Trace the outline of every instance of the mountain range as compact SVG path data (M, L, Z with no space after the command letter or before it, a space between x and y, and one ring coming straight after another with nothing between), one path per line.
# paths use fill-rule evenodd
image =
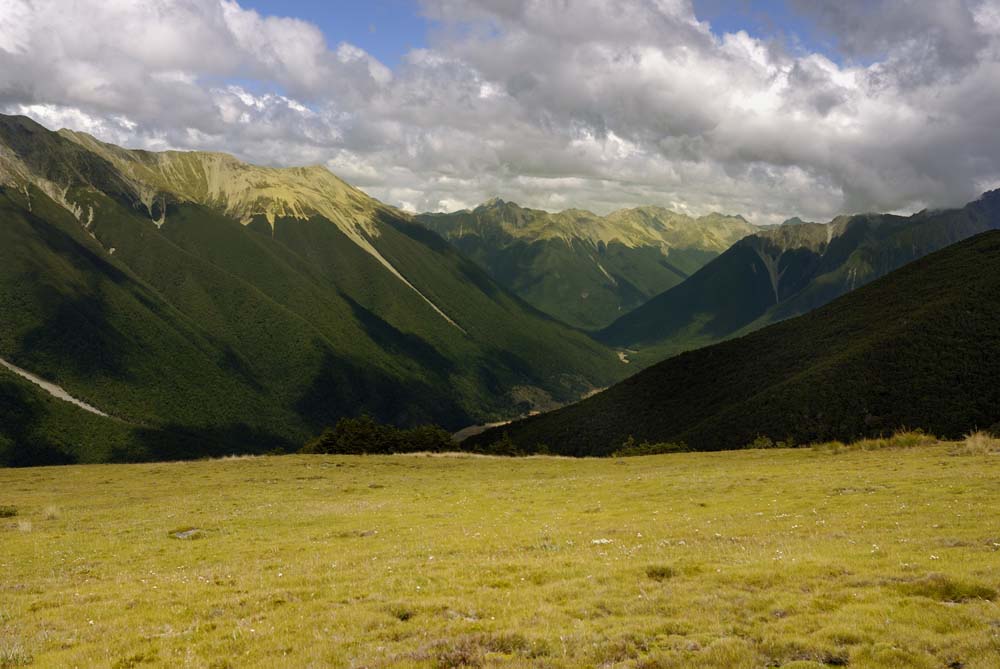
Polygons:
M697 219L662 208L650 206L620 210L603 217L577 208L555 213L522 207L496 198L474 209L444 214L419 214L415 220L441 235L491 275L494 279L543 312L577 328L592 330L603 328L656 295L679 284L742 238L759 230L741 217L712 214Z
M24 116L0 117L0 465L141 460L292 449L342 418L365 415L404 428L433 422L451 430L552 409L593 394L584 402L471 438L477 449L507 433L520 448L546 447L570 455L606 454L630 436L647 441L680 441L699 449L738 447L761 435L796 441L877 434L901 426L926 427L947 436L996 423L997 235L986 232L1000 229L1000 190L958 209L924 211L909 217L877 214L842 216L825 225L791 219L781 226L759 229L738 216L711 215L696 219L651 206L598 215L576 209L552 214L495 199L471 211L412 216L379 202L320 167L276 168L251 165L222 153L128 150L71 130L50 131Z
M293 447L342 416L365 414L403 426L434 422L452 429L566 401L625 377L625 368L611 350L531 307L430 231L318 167L280 169L248 165L222 153L129 151L72 131L51 132L26 117L0 116L0 359L62 387L69 394L111 416L107 419L55 400L5 367L0 370L0 391L7 415L0 425L0 458L55 461L164 458Z
M1000 228L1000 191L994 191L960 209L924 211L908 217L883 214L841 216L827 224L797 222L756 232L740 240L679 285L660 294L620 318L594 336L612 347L630 350L629 359L643 367L678 353L715 343L815 309L918 258L979 233Z
M666 443L698 450L741 448L760 438L797 444L883 435L901 428L921 428L942 437L957 438L974 429L1000 429L1000 257L1000 232L991 230L909 264L810 313L725 342L669 358L600 393L571 406L488 431L465 441L467 448L485 448L502 441L506 449L542 450L571 455L607 455L628 441Z

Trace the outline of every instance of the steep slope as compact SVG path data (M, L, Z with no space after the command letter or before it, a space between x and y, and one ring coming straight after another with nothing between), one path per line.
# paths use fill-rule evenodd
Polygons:
M534 398L561 403L622 377L624 368L610 350L544 316L502 288L440 238L319 168L272 169L249 166L221 154L127 151L72 132L52 133L24 117L0 117L0 352L0 356L133 427L131 440L114 453L84 433L62 442L66 457L109 458L174 457L295 445L339 417L367 412L381 420L406 426L431 421L453 428L526 410Z
M925 211L909 217L886 215L862 215L839 218L828 224L800 223L761 231L740 241L680 285L657 296L604 329L595 337L610 345L634 350L631 359L644 367L666 357L764 327L769 324L807 312L927 254L984 231L1000 228L1000 192L993 192L959 210Z
M508 434L517 446L531 449L542 443L557 452L576 455L607 454L632 436L639 441L684 443L697 450L740 448L761 435L797 443L878 435L903 427L922 428L944 437L956 437L976 428L988 428L1000 422L1000 251L1000 232L987 232L918 260L813 312L736 339L668 359L585 401L474 437L469 444L489 444Z
M421 214L415 219L444 237L501 283L537 308L573 326L585 329L598 329L657 294L676 285L741 238L758 230L742 218L715 214L695 219L656 206L617 211L602 218L588 211L572 210L554 213L530 209L496 199L476 208L447 214Z

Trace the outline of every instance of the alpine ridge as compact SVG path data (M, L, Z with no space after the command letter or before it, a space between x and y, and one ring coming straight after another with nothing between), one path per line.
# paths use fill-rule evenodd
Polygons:
M0 310L5 320L0 336L0 357L115 418L95 427L103 419L54 398L8 369L0 370L0 391L15 411L0 427L0 459L18 462L164 458L293 447L341 417L365 414L402 427L434 422L455 429L562 403L623 377L626 369L612 351L533 309L404 213L376 201L320 167L278 168L252 166L225 154L175 151L160 153L124 149L72 131L52 132L25 117L0 116Z
M978 429L1000 429L1000 267L1000 231L989 231L921 258L813 311L732 340L669 358L606 390L576 404L510 424L470 438L466 443L473 448L508 440L507 447L529 451L545 448L567 455L608 455L630 440L697 450L737 449L756 443L794 445L888 435L899 429L919 429L953 440Z
M1000 192L994 191L959 209L924 211L907 217L884 214L841 216L826 224L801 222L758 231L739 241L679 285L656 296L596 334L596 338L612 346L631 350L630 358L642 367L676 354L744 334L785 319L807 313L914 260L979 233L1000 228Z
M741 217L715 214L694 218L659 207L649 206L620 210L603 217L577 208L554 213L524 207L496 198L474 209L444 214L420 214L415 219L444 237L501 283L540 310L580 329L597 330L659 293L678 284L743 237L759 230Z

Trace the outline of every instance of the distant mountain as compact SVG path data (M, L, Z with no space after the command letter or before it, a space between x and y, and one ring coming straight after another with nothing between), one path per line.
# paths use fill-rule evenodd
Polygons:
M900 428L921 428L950 439L977 428L1000 429L1000 232L987 232L909 264L810 313L763 329L747 336L670 358L582 402L472 437L468 445L493 443L507 434L515 446L531 450L542 444L556 452L575 455L601 455L611 452L632 436L638 441L686 443L691 449L708 450L743 447L759 436L802 443L836 439L845 440L888 433Z
M385 422L407 426L432 421L453 428L525 411L534 404L564 402L623 377L624 365L605 347L537 312L408 216L377 202L320 167L277 169L248 165L221 153L129 151L72 131L51 132L26 117L0 117L0 358L63 387L68 393L114 417L105 420L68 405L53 409L51 398L6 370L0 372L0 397L21 399L0 426L0 449L43 448L50 459L128 459L187 456L295 445L340 417L368 413ZM110 420L103 435L91 423Z
M659 293L678 284L738 240L758 230L741 217L713 214L696 219L658 207L643 207L618 211L602 217L587 211L573 209L557 213L528 209L496 198L474 209L445 214L421 214L415 219L447 239L499 282L540 310L580 329L599 329Z
M1000 229L1000 191L995 191L958 210L925 211L909 217L869 214L837 218L829 224L802 223L766 229L741 240L678 286L663 293L620 318L595 336L611 346L633 350L630 359L644 366L681 352L707 345L807 312L927 254L987 230Z

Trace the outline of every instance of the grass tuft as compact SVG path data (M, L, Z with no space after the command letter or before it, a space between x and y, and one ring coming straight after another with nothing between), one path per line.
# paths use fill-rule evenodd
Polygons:
M11 669L30 665L34 661L33 657L20 642L13 640L6 640L0 640L0 669Z
M889 437L863 439L846 444L839 441L833 441L811 445L812 451L836 455L844 452L863 451L875 451L895 449L905 449L930 446L939 443L937 438L920 430L903 430L895 433Z
M10 505L0 505L0 518L9 518L14 517L18 515L18 510L16 506Z
M394 605L389 608L389 612L393 617L402 622L408 621L415 617L417 613L413 608L403 605Z
M646 577L656 581L663 581L675 577L678 573L676 569L670 566L662 565L651 565L645 568Z
M950 451L950 455L963 456L976 456L1000 454L1000 439L992 434L984 431L976 431L966 436L966 438Z
M992 601L996 599L998 593L994 588L978 583L960 580L941 574L931 574L921 580L900 585L900 590L907 595L923 597L942 602L955 603L961 603L973 600L985 600Z

